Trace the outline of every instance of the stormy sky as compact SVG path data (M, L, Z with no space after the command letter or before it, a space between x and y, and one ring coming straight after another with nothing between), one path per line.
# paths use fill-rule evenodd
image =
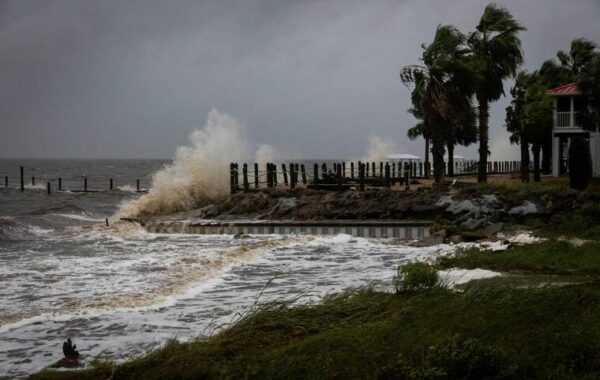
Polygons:
M187 143L190 132L202 126L210 109L215 108L237 118L246 124L253 142L271 144L290 158L323 158L359 156L365 152L369 135L394 141L397 152L422 154L422 140L410 141L404 136L414 120L405 110L410 106L409 91L399 80L400 67L418 62L422 43L430 42L437 24L453 24L465 32L473 30L487 2L474 0L310 1L85 0L0 0L0 157L97 158L170 158L176 147ZM579 36L600 42L600 0L514 0L501 2L529 29L522 34L526 69L534 69ZM503 126L506 98L493 105L491 119L493 156L508 159L519 154L517 147L510 147ZM457 153L475 158L476 148L458 149Z

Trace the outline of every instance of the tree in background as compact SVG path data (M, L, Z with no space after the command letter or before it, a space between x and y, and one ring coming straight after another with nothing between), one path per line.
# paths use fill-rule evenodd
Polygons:
M448 156L448 176L454 176L454 149L456 145L460 145L467 146L473 143L477 142L478 131L476 121L476 114L469 100L468 104L465 104L461 107L465 110L452 121L452 125L448 130L447 144Z
M542 147L553 128L553 99L547 95L547 90L536 71L530 74L523 71L518 74L514 87L510 90L513 98L506 110L506 123L507 129L511 134L511 142L519 142L521 149L521 179L523 183L529 181L529 153L528 148L531 144L534 161L534 182L540 182L541 178L540 155Z
M577 79L577 84L580 90L587 95L588 109L584 110L581 118L583 123L583 128L590 131L597 131L600 127L600 52L595 52L592 58L581 71Z
M518 68L523 60L521 48L521 42L518 36L519 31L526 30L519 22L515 20L507 9L491 3L486 7L475 32L470 34L468 41L471 48L477 74L476 96L479 106L479 165L478 182L487 182L487 160L489 152L489 103L498 100L504 93L503 80L515 76Z
M416 88L422 89L422 93L418 98L418 102L415 108L422 114L424 125L428 126L431 138L434 173L434 179L437 184L443 183L445 170L444 155L448 129L453 127L452 121L458 118L467 111L465 105L471 106L470 102L474 89L473 85L474 81L473 71L467 56L468 50L465 44L465 37L454 26L438 26L432 43L428 45L423 45L422 65L412 65L406 66L401 70L400 77L405 85L414 84Z
M425 116L422 109L422 99L425 92L422 82L416 82L413 90L411 94L411 99L413 107L408 110L418 121L415 125L407 130L407 135L409 139L414 140L420 136L424 137L425 143L425 150L424 171L425 178L429 178L430 164L429 158L431 133L429 126L425 121Z
M511 133L510 138L511 143L517 143L520 145L521 165L521 182L528 183L530 179L530 167L529 142L523 128L523 123L522 123L525 98L526 84L529 75L523 71L518 74L514 85L511 89L512 100L510 104L506 109L506 124L507 130Z

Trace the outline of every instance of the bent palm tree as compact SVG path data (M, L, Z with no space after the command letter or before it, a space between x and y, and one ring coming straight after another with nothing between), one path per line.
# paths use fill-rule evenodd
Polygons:
M444 180L444 172L445 168L444 159L445 146L448 135L448 129L453 127L452 120L460 117L465 111L465 105L470 106L470 101L474 88L470 86L473 82L473 74L467 58L468 50L465 46L465 38L454 26L438 26L433 41L430 45L423 45L422 65L412 65L406 66L401 70L400 77L405 85L414 84L419 93L417 97L413 92L413 106L422 115L422 119L431 136L434 176L435 182L440 185Z
M525 29L519 22L515 20L506 8L491 4L486 7L475 32L471 33L468 40L478 72L476 95L479 107L479 165L478 182L487 182L487 160L489 152L489 103L498 100L504 93L503 80L516 75L517 69L523 60L521 48L521 42L517 35Z

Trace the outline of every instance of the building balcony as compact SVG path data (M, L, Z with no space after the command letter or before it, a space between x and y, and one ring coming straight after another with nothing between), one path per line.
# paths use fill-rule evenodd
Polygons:
M555 129L568 128L581 128L582 124L579 117L580 113L578 112L556 112L555 115L554 125Z

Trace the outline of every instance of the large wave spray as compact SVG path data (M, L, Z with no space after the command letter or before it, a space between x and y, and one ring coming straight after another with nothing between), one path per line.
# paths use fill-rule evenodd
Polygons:
M244 125L231 116L213 109L209 112L205 126L201 129L193 132L190 136L191 146L178 148L173 163L153 175L151 188L148 193L138 199L122 205L117 213L117 217L131 217L170 213L192 209L208 202L216 200L227 195L229 188L229 163L233 161L242 161L254 156L252 145L247 141ZM256 152L260 162L273 159L274 149L261 144Z

